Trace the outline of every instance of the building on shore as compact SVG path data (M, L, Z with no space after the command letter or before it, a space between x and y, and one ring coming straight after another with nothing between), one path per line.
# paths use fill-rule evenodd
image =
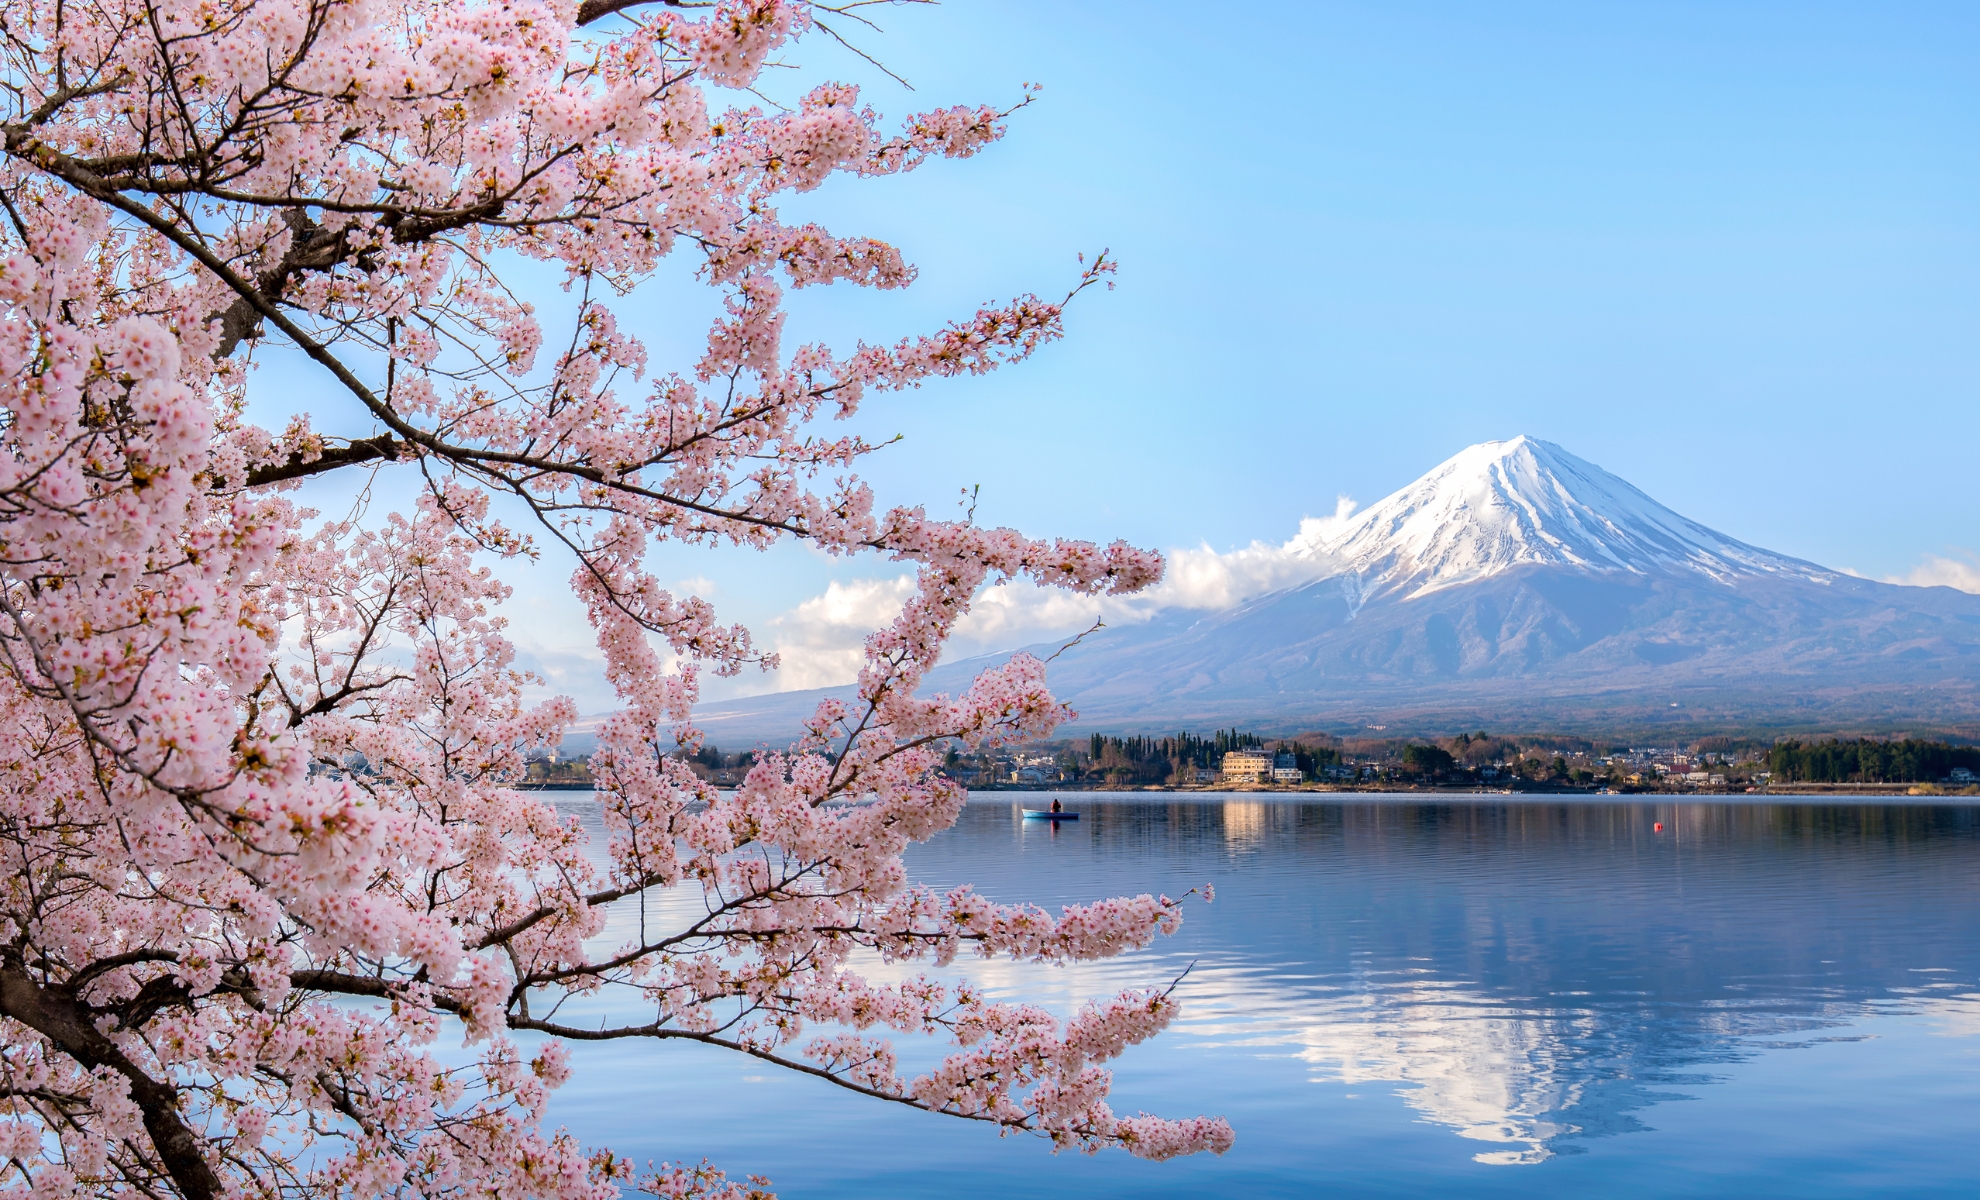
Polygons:
M1274 755L1262 749L1253 748L1228 751L1224 756L1222 768L1224 781L1228 783L1260 783L1269 782L1274 768Z
M1282 751L1274 756L1271 777L1272 783L1297 785L1303 781L1303 774L1298 765L1297 757L1294 753Z

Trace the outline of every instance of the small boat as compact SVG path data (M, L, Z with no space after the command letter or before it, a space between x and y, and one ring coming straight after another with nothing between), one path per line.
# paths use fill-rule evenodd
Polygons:
M1037 810L1025 809L1022 816L1026 819L1035 819L1052 821L1079 820L1079 813L1068 811L1055 812L1048 810Z

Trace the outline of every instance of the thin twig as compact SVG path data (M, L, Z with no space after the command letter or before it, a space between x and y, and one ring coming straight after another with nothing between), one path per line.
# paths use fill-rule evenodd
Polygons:
M1048 663L1053 661L1061 654L1077 645L1088 636L1106 627L1103 619L1096 619L1093 625L1063 645L1044 661Z

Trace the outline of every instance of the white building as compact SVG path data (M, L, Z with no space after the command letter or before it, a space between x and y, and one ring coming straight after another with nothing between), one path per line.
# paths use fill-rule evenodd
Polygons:
M1225 782L1233 783L1250 782L1266 782L1271 779L1275 766L1274 757L1271 753L1262 749L1229 750L1224 757L1222 767Z

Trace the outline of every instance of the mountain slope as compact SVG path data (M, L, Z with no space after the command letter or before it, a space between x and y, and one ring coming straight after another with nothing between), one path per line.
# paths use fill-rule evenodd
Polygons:
M1081 713L1081 728L1150 730L1240 723L1263 728L1522 726L1616 730L1684 723L1784 728L1901 727L1980 731L1980 597L1946 588L1901 587L1859 579L1742 543L1674 513L1620 479L1550 443L1520 438L1469 448L1325 537L1294 548L1321 577L1214 613L1168 611L1145 624L1104 630L1053 662L1053 688ZM717 739L775 737L824 692L732 702L708 713ZM995 657L944 666L931 677L931 688L953 691Z

